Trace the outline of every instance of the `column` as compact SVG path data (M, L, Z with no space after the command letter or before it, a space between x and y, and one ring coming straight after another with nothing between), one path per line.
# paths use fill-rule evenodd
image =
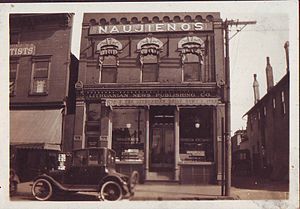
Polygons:
M149 170L149 149L150 133L149 116L149 107L147 107L145 111L145 127L146 125L145 129L146 131L145 135L146 134L144 146L144 156L145 172L145 179L147 179L147 177Z
M75 117L74 134L73 145L72 149L77 149L84 148L85 146L85 139L84 128L85 124L86 110L84 101L76 101L76 112Z
M180 173L179 166L178 164L180 160L179 149L180 144L179 142L180 138L179 133L179 107L177 106L175 110L175 142L175 160L174 175L174 179L175 181L179 181L179 177Z
M107 147L111 149L112 147L112 107L111 107L108 114L109 114L108 127L108 136L107 143Z
M225 105L223 104L216 106L216 117L214 122L216 127L216 138L215 157L217 158L215 158L217 174L217 182L220 183L221 183L222 179L222 117L225 118Z

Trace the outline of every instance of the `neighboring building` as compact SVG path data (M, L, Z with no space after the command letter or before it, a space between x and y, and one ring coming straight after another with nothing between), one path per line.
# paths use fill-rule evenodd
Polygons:
M134 13L88 14L84 15L79 66L79 77L76 86L77 91L74 148L91 147L108 147L116 150L117 166L118 170L126 174L135 169L140 172L142 181L155 180L177 181L183 183L215 183L221 181L222 173L222 141L221 122L225 115L224 99L222 95L225 77L223 24L219 13L203 13Z
M269 58L267 58L267 65L266 69L268 89L267 94L260 99L256 96L258 99L255 104L245 115L248 115L247 124L247 133L249 140L249 144L248 148L250 149L252 161L252 169L255 174L263 174L267 177L276 180L288 179L289 169L289 76L288 65L287 68L287 72L279 82L273 87L273 77L272 69ZM256 88L253 92L258 92Z
M237 130L234 135L231 139L232 143L232 174L235 175L250 175L252 171L251 168L251 158L249 146L249 140L247 136L247 131L245 130Z
M232 152L234 152L238 150L246 148L245 149L249 148L245 145L245 141L247 143L248 140L247 135L247 131L245 130L238 130L233 134L235 135L231 137L232 147Z
M72 14L11 14L10 19L10 134L11 156L11 167L16 169L22 181L30 180L39 172L44 169L54 169L57 160L55 156L59 150L70 151L72 147L73 130L75 107L75 89L74 85L77 79L76 58L70 54Z

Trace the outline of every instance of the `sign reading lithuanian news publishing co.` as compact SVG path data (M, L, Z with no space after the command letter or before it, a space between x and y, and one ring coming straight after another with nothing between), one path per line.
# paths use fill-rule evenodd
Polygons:
M167 32L173 32L178 31L176 32L193 31L208 31L213 30L213 27L211 22L206 23L198 22L194 22L192 23L165 23L145 24L141 24L119 25L110 25L100 26L98 25L94 26L90 26L89 31L89 35L95 35L114 34L135 33L146 33Z

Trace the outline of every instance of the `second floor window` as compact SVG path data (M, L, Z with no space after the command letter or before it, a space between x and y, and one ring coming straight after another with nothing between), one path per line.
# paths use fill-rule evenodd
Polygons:
M101 72L101 83L116 83L117 79L117 60L116 56L113 55L103 56L103 62Z
M46 57L48 58L34 58L33 60L32 69L32 73L31 92L33 94L47 94L48 92L49 81L50 61L50 57Z
M188 82L203 81L202 74L202 70L204 63L203 59L204 61L205 44L203 40L198 37L194 36L189 36L181 39L178 44L178 51L179 49L181 55L182 71L182 81L184 82Z
M118 41L116 39L110 38L106 38L97 45L97 52L99 55L99 70L100 68L99 77L99 83L116 83L117 81L117 69L119 64L118 55L122 48L122 44Z
M157 82L159 78L159 55L162 50L163 43L158 39L153 37L146 37L139 42L137 46L137 49L139 53L141 68L140 81L143 82Z

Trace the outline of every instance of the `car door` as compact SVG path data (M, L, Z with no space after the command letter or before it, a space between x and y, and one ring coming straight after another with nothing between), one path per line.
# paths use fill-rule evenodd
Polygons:
M88 177L87 173L88 169L88 150L78 150L74 152L73 157L73 162L71 167L68 171L65 180L66 184L73 185L86 185L88 181Z
M98 185L101 180L105 175L105 160L104 149L91 149L89 150L88 161L87 178L87 184L90 185Z

